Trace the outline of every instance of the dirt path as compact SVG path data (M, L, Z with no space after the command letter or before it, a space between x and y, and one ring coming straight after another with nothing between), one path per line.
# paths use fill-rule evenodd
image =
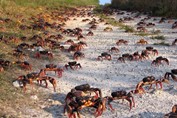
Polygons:
M121 90L125 90L128 92L131 90L135 89L136 84L144 78L144 77L152 75L159 79L162 76L171 69L176 68L177 60L177 49L175 46L165 47L167 46L151 45L157 40L153 40L148 37L137 36L129 33L125 33L124 31L112 26L113 30L112 32L104 32L103 29L108 26L103 23L99 23L97 29L93 30L94 36L87 36L85 42L87 42L88 47L86 47L83 51L85 58L78 61L82 66L84 68L77 70L65 70L62 78L57 78L58 84L57 93L52 93L53 97L51 98L51 102L53 102L53 105L44 106L42 115L37 117L46 118L65 118L62 112L63 110L64 99L66 95L71 89L77 85L88 83L94 87L102 88L103 96L110 96L112 91ZM136 108L135 106L130 112L127 100L122 105L120 100L120 102L113 102L112 104L115 109L115 112L111 112L110 110L106 110L100 118L151 118L161 118L164 114L169 112L172 106L177 103L177 97L175 84L172 80L169 85L164 85L164 91L155 91L153 90L145 94L141 98L135 95ZM116 62L118 57L125 53L132 53L136 51L140 52L145 49L146 46L152 46L159 51L159 55L167 58L171 61L169 66L163 65L156 67L151 67L151 61L157 57L153 57L149 60L145 60L141 62L133 61L132 62L128 61L125 63ZM74 28L79 27L83 29L84 36L88 31L89 26L87 22L81 22L83 18L75 18L78 20L71 20L67 22L66 28ZM113 45L119 48L120 52L111 54L113 58L111 61L97 61L96 58L103 52L107 52ZM84 118L90 118L94 117L93 113L93 109L84 109L81 113ZM69 54L65 52L66 58L65 62L57 62L60 66L64 66L68 61L72 61L74 59L72 57L73 53ZM119 39L124 39L129 41L128 45L116 46L116 41ZM140 46L134 43L143 38L147 38L149 44ZM52 90L52 86L49 84L49 90L44 90L48 92ZM76 38L67 37L67 39L72 39L77 42ZM139 21L137 19L131 22L135 24ZM161 33L168 36L170 36L165 32ZM157 28L163 27L161 25L157 25ZM174 34L168 38L175 37ZM53 73L49 73L49 75L54 76ZM166 24L164 28L169 28ZM166 40L169 42L172 40Z

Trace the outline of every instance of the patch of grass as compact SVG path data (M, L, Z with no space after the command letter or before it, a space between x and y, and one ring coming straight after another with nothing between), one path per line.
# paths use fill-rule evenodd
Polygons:
M124 25L118 22L114 19L112 18L108 18L107 21L108 23L114 26L119 26Z
M145 33L147 32L137 32L133 35L144 36L148 36L153 35L151 36L158 35L160 32L160 30L156 30L156 31Z
M1 0L2 4L4 5L8 4L6 3L9 2L13 3L13 2L18 5L21 6L28 7L32 7L36 8L34 7L44 6L50 8L66 7L81 6L96 5L100 4L99 3L99 1L97 0Z
M9 36L20 37L24 36L24 35L20 33L8 32L0 32L0 36L11 37Z
M12 83L14 79L15 74L13 72L12 69L6 69L6 70L0 73L0 89L1 87L0 92L1 90L0 100L4 101L5 102L10 102L12 99L12 101L17 99L19 97L14 95L15 93L19 93L20 95L19 90L15 89L12 85ZM11 73L10 71L11 71L12 71Z
M113 26L122 26L124 24L120 23L113 18L111 18L102 13L97 13L96 15L100 18L106 20L104 21Z
M138 32L133 35L144 36L146 36L153 35L148 33L142 32Z
M152 45L157 45L166 46L170 46L170 44L169 43L161 42L159 43L155 43Z
M63 12L67 10L68 11L71 9L76 9L76 7L80 6L95 5L95 6L99 4L99 1L97 0L55 0L0 0L0 18L7 18L11 20L10 22L6 23L7 22L1 23L1 24L0 28L1 28L5 29L3 31L0 29L0 32L3 32L7 34L11 34L13 33L15 34L28 36L31 34L35 34L39 33L35 30L31 29L22 30L18 27L22 25L29 26L30 26L32 22L29 18L34 17L39 14L43 14L43 16L50 16L51 12L55 10L56 11L58 11ZM48 18L44 19L47 20L47 19Z
M131 33L135 31L133 27L126 25L120 22L115 19L110 17L107 15L106 14L105 12L104 14L104 5L103 7L99 6L95 8L94 11L96 15L100 18L105 20L105 22L113 26L118 27L123 30L125 30L125 32L131 32Z
M100 13L95 14L102 19L106 20L104 21L113 26L120 27L120 29L125 30L125 32L131 32L131 33L135 31L133 27L126 25L124 25L124 24L117 21L113 18L109 18L111 17L104 15L106 14Z
M26 72L22 71L19 70L21 69L17 69L18 67L13 68L9 68L4 71L0 73L0 94L1 92L0 99L0 115L2 118L2 114L6 118L6 116L14 116L13 118L18 118L16 117L15 116L19 116L19 114L17 113L22 112L20 113L25 114L26 110L23 110L27 108L27 107L31 108L35 108L39 106L30 98L30 97L32 93L37 95L40 100L44 99L43 95L47 94L39 90L38 91L34 90L31 90L31 86L28 84L26 89L31 91L26 93L23 92L22 88L19 88L13 87L12 83L17 77L17 72L18 74L19 75ZM9 118L11 117L7 117Z
M160 40L165 40L165 37L163 35L157 35L159 36L154 36L150 37L153 39Z
M125 32L130 32L131 33L135 31L133 27L127 25L123 25L119 28L125 30Z

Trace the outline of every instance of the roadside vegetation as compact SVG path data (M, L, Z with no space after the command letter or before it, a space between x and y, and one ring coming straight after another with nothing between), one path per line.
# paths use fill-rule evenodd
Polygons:
M104 20L105 20L105 22L113 26L118 27L126 32L132 33L135 32L134 28L130 26L126 25L125 24L120 22L115 19L110 17L109 15L108 17L109 12L108 14L104 12L105 7L107 7L107 5L103 5L105 6L98 6L98 7L94 9L95 14L100 18Z
M151 39L161 40L165 40L165 37L162 35L158 35L156 36L152 36Z
M152 45L156 45L165 46L170 46L170 44L168 43L166 43L163 41L159 43L155 43Z
M149 13L151 15L161 16L168 17L176 18L177 16L177 12L176 14L177 8L177 1L175 0L112 0L111 5L112 8L117 8L123 10L137 11Z

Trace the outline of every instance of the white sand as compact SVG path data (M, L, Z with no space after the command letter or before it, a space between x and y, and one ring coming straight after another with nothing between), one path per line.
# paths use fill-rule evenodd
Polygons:
M118 28L113 26L113 32L103 32L103 29L108 26L103 23L99 23L97 30L93 30L95 36L91 36L86 37L86 41L89 46L83 50L85 58L77 61L82 65L83 68L74 71L70 69L64 71L62 78L57 78L58 84L57 93L53 93L54 98L53 99L60 102L64 105L64 99L67 93L74 87L81 84L89 83L93 87L97 87L102 89L103 96L110 96L111 92L119 90L124 90L128 92L135 89L135 87L139 81L141 81L144 77L153 75L158 79L162 76L164 76L165 72L170 72L171 69L177 69L177 46L157 46L151 45L159 40L153 40L148 37L137 36L130 33L126 33ZM177 96L176 83L172 80L170 80L170 85L165 84L163 90L164 91L155 91L151 90L144 94L141 99L138 95L134 95L136 107L129 111L129 105L127 101L122 104L122 100L118 101L112 102L113 108L115 108L115 112L111 112L108 108L99 118L162 118L164 114L170 112L173 105L177 103ZM132 53L136 51L140 52L145 49L146 46L152 46L159 51L159 56L162 56L168 58L170 62L170 65L161 65L158 67L151 66L151 61L157 57L157 56L151 58L151 59L140 62L132 61L133 62L127 61L124 63L117 62L117 58L122 54L127 53ZM62 118L67 117L62 114L63 109L63 105L55 105L51 106L45 107L43 113L45 113L37 116L43 118ZM159 35L164 35L166 38L165 42L170 43L176 38L177 38L177 34L171 33L169 32L176 31L171 29L171 24L166 23L158 24L156 20L154 23L156 24L155 28L160 30L163 32ZM72 28L81 27L85 36L89 27L88 22L81 22L83 18L77 18L77 20L71 20L67 22L67 28ZM107 52L113 45L119 48L120 52L111 54L113 58L111 61L103 60L105 61L97 61L96 58L103 52ZM90 118L94 117L93 110L87 109L83 109L81 113L83 118ZM66 55L66 62L58 62L60 66L64 66L68 61L73 61L72 57L73 53L69 54L65 53L63 54ZM116 41L119 39L124 39L130 42L126 45L116 46ZM139 45L135 44L138 40L142 39L142 38L146 39L149 44L147 45ZM130 25L136 28L136 24L140 19L136 18L134 21L126 22L127 25ZM52 92L52 87L50 84L48 92ZM117 19L123 16L114 16L113 17ZM67 39L74 39L77 41L75 38L68 37ZM152 28L149 28L148 31L152 31ZM153 84L153 88L155 87Z

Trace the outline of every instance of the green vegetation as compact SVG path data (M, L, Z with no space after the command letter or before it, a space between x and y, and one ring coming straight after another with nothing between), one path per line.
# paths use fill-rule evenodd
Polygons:
M125 10L134 10L142 12L147 12L151 14L151 15L155 15L171 17L177 17L177 12L176 14L177 8L177 0L112 0L111 7L120 9Z
M134 32L134 31L133 27L126 25L117 21L113 18L111 18L102 13L102 11L101 7L100 9L97 8L96 10L95 8L95 12L99 18L100 17L102 19L103 19L109 24L113 26L116 26L123 30L125 30L125 32L130 32L130 33ZM97 12L100 11L101 11L101 12Z
M97 13L97 16L101 18L102 19L104 19L107 23L112 25L115 26L120 26L124 24L120 23L113 18L111 18L102 13Z
M161 42L159 43L155 43L152 45L157 45L166 46L170 46L170 44L169 43Z
M130 26L126 25L122 25L121 28L122 29L126 30L124 31L126 32L130 32L130 33L134 32L134 28Z
M133 35L144 36L153 36L151 37L155 36L156 38L156 34L157 36L160 32L160 30L155 30L155 31L147 33L145 32L137 32Z
M133 35L144 36L148 36L153 34L142 32L138 32Z
M19 26L22 25L27 25L27 26L32 22L29 20L27 20L31 17L33 17L37 15L38 14L45 13L46 18L47 17L50 15L51 11L57 10L62 12L62 11L66 10L75 9L75 7L82 6L95 5L95 6L99 4L99 0L58 0L0 0L0 14L1 14L0 18L8 18L12 20L11 22L7 23L1 23L0 32L0 34L4 33L9 34L13 34L22 36L23 35L27 36L30 34L38 34L41 32L28 29L24 30L19 29ZM1 30L2 29L4 30Z
M0 3L2 7L4 7L8 6L9 3L13 5L16 5L26 7L41 7L39 6L45 7L43 6L51 8L66 7L84 6L94 5L98 5L99 4L99 0L1 0Z
M150 37L153 39L160 40L165 40L165 37L163 35L157 35L159 36L154 36Z

